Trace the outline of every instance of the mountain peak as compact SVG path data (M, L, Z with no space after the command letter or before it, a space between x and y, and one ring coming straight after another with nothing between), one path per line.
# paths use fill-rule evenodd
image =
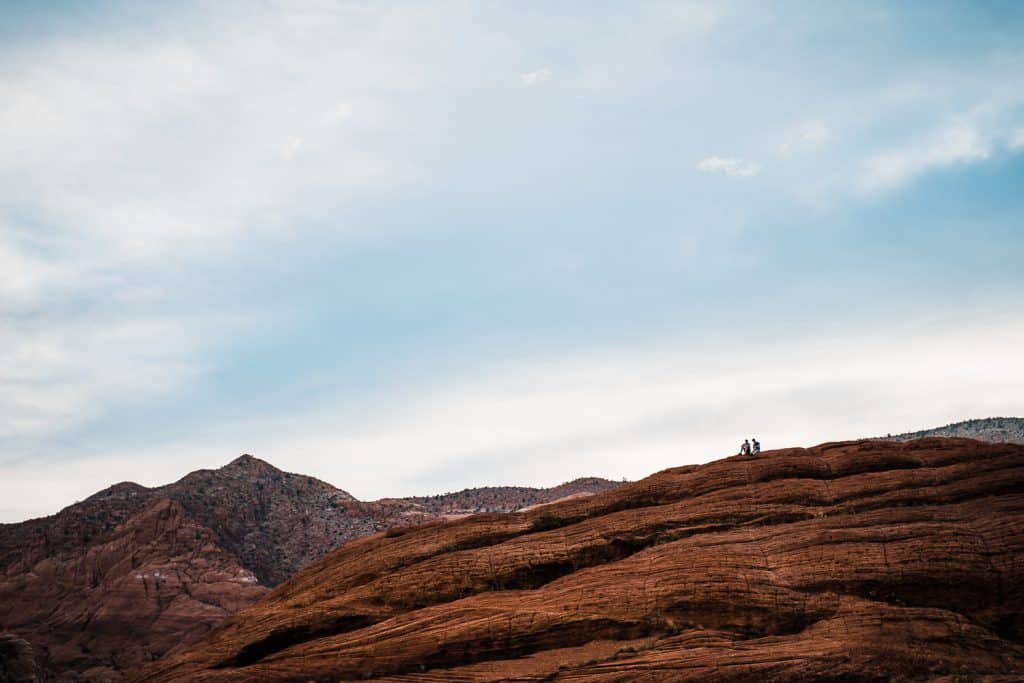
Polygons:
M90 501L94 501L110 499L120 499L133 497L146 494L151 490L146 487L131 481L126 481L114 484L94 494L85 500Z
M236 458L220 469L223 470L277 470L274 466L252 455L246 453Z

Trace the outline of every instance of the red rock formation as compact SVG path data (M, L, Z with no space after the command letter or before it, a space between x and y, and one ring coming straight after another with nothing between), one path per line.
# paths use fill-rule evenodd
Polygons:
M42 547L26 553L23 560L7 567L5 580L0 587L0 623L38 645L49 668L74 681L79 671L87 680L101 680L124 668L158 657L182 642L193 642L239 608L249 605L269 589L259 585L251 572L241 567L234 557L216 545L212 532L189 519L177 502L162 497L150 497L138 512L87 547L44 555Z
M362 504L347 493L314 478L283 472L247 454L219 469L194 472L175 483L152 490L132 483L117 484L49 518L0 527L0 630L10 630L29 640L49 672L61 680L106 681L120 676L121 671L162 656L177 646L191 644L236 611L252 603L273 586L346 541L394 526L405 526L443 516L456 505L494 505L515 500L541 501L558 495L562 489L486 489L474 500L472 489L452 495ZM582 480L562 486L580 490L618 485L602 480Z
M510 515L489 514L375 535L346 544L234 617L194 647L153 664L136 675L139 681L266 681L366 679L420 681L571 680L604 681L888 680L901 677L933 678L962 672L1021 681L1024 665L1024 447L951 439L925 439L908 443L863 441L767 452L757 459L738 458L669 470L607 493Z

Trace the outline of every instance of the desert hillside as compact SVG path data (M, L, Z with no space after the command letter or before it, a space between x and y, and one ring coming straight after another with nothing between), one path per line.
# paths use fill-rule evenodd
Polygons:
M1024 446L934 438L905 442L871 440L771 451L756 459L736 458L668 470L604 494L516 514L484 515L375 535L346 544L234 617L198 645L156 663L138 675L137 681L232 681L361 680L445 681L554 680L576 681L917 680L955 674L1021 680L1024 663Z
M975 419L952 423L941 427L888 436L887 438L898 440L908 440L932 436L969 438L994 443L1011 443L1024 444L1024 418L1004 417L990 417L992 418Z
M120 678L125 670L160 657L176 647L194 642L236 611L253 603L271 588L345 542L385 529L490 510L508 510L550 502L570 494L597 493L620 485L603 479L582 479L548 489L520 487L491 487L435 496L367 502L312 477L282 471L256 458L245 454L220 469L195 471L167 486L148 488L129 482L114 485L52 516L0 527L0 634L9 631L30 647L33 660L46 678L64 681L108 681ZM0 650L0 674L8 657Z

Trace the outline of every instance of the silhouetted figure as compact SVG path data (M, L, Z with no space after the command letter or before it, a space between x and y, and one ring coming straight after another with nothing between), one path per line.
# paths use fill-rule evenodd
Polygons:
M752 440L751 453L755 456L759 454L761 450L760 443L754 437Z
M739 455L744 456L749 456L751 453L751 445L749 440L745 440L741 447Z

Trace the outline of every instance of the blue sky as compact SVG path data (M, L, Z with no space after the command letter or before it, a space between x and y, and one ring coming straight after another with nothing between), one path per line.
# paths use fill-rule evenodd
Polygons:
M494 484L550 485L582 475L637 478L661 468L729 455L743 437L757 435L768 448L928 427L970 417L1024 414L1024 322L1020 304L1024 278L1024 7L1019 3L469 3L83 3L0 5L0 522L47 514L116 480L158 484L249 451L285 469L314 474L365 499Z

